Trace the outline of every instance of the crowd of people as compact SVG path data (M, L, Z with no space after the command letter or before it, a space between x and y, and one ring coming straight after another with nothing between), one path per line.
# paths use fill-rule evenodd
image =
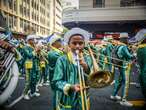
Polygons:
M100 70L107 71L114 73L114 79L112 83L113 85L113 93L111 93L110 99L119 101L121 105L129 106L133 106L132 103L127 101L128 92L130 81L130 75L132 71L131 69L133 64L137 64L137 70L140 77L139 81L145 98L146 100L146 66L145 68L146 62L145 60L146 56L146 41L145 43L146 34L145 29L138 31L133 42L128 43L128 37L129 37L127 33L120 33L120 40L115 42L112 36L108 36L103 39L101 44L94 45L89 43L90 33L82 29L78 28L73 28L67 32L62 37L56 34L51 35L46 44L40 41L35 41L36 35L28 35L26 40L19 40L19 44L16 49L21 53L22 58L17 61L20 73L25 77L24 99L28 100L32 97L36 96L40 96L39 89L38 87L44 85L50 85L51 89L53 93L53 110L81 110L85 108L84 110L89 110L90 104L88 93L88 88L84 95L82 95L81 91L85 92L84 89L80 83L80 76L77 72L82 71L85 83L91 73L93 66L93 61L88 50L89 46L93 52L97 62L100 68ZM78 70L78 65L77 56L79 56L79 63L81 68ZM118 93L121 87L122 89L121 95L118 95ZM86 107L83 106L83 101L87 102ZM81 99L86 96L83 100ZM138 37L143 36L145 37Z

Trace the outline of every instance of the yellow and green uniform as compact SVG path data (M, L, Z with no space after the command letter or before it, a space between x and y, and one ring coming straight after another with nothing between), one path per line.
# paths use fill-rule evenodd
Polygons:
M110 43L106 45L105 52L104 52L107 59L107 63L105 63L105 69L111 72L112 72L112 63L111 65L112 61L111 57L112 55L111 56L112 52L113 47L114 48L112 44Z
M51 49L48 53L48 57L49 67L49 77L50 83L51 83L53 76L56 63L57 59L64 54L63 53L61 50L60 50L54 47L51 47Z
M49 77L50 85L52 89L54 94L53 95L53 109L55 109L56 105L56 93L54 89L53 90L54 86L52 85L52 81L54 73L55 66L58 58L63 55L63 52L58 49L54 47L51 47L51 49L48 53L48 60L49 64L48 62L49 71L48 69L49 73Z
M36 71L38 70L38 59L36 55L36 53L34 49L31 45L28 45L24 47L24 52L25 66L25 73L26 71L25 75L26 79L24 80L26 81L25 85L24 94L28 94L28 91L31 90L31 94L33 94L36 90L36 84L37 80L36 75L37 75Z
M126 98L128 94L129 84L130 68L130 64L126 62L131 60L133 56L129 51L128 47L125 45L120 45L120 47L118 49L117 54L119 59L124 61L126 61L122 63L121 66L122 67L117 67L119 71L119 76L117 77L115 77L115 82L114 87L113 96L116 96L117 95L120 88L122 87L122 98L125 99L126 99ZM116 72L115 75L117 74Z
M24 52L23 48L24 50L24 45L20 43L20 44L17 48L17 49L20 53L22 57L21 60L17 61L18 67L21 74L24 74L25 73L24 68L24 64L25 60L24 58L24 54L23 50Z
M105 68L105 52L106 48L104 47L103 46L100 50L99 61L99 66L103 71Z
M43 83L46 83L48 76L48 75L47 71L48 73L47 68L48 70L47 65L48 65L47 56L48 55L46 51L43 49L40 54L40 70L41 74L39 75L41 75L40 80L41 83L43 79Z
M53 88L56 92L57 108L59 108L59 110L82 110L81 99L81 97L80 92L76 92L70 89L67 94L65 91L65 86L70 85L79 84L78 68L76 62L75 64L75 59L73 62L74 57L72 57L68 54L69 55L65 55L59 58L57 61L54 73L52 81L53 83L54 88ZM92 65L92 61L90 57L91 56L84 55L84 59L86 63L88 66L88 71L85 73L88 74L90 73L90 69Z
M143 94L144 94L145 99L146 101L146 43L142 44L141 43L138 47L137 54L137 60L140 67L140 82Z

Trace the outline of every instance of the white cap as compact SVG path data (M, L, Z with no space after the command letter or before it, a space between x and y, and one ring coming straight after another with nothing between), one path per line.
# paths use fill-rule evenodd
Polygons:
M26 39L27 43L29 41L27 40L33 39L37 36L35 35L28 35Z
M128 36L129 38L128 33L120 33L120 37L118 38L128 38Z
M56 34L52 34L54 35L50 36L49 41L50 46L51 45L56 41L62 38L58 35Z
M91 34L87 31L80 28L72 28L72 29L65 33L64 38L64 40L68 45L70 37L76 34L79 34L83 36L86 43L87 42L88 42L90 38Z
M113 40L113 39L112 35L108 35L107 38L107 40Z

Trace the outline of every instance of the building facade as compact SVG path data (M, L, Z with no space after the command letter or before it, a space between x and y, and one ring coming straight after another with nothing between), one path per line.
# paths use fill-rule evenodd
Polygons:
M78 9L79 7L79 0L62 0L63 9L64 11L67 10Z
M51 34L54 32L62 32L62 8L60 0L0 0L0 10L6 22L6 24L13 32L17 32L22 33L28 35L26 34L34 33L40 36L46 36Z
M79 0L79 9L69 10L65 11L63 15L63 22L64 26L69 27L67 28L77 27L75 26L83 28L91 32L100 32L127 31L132 31L133 26L136 24L145 24L146 22L146 0Z

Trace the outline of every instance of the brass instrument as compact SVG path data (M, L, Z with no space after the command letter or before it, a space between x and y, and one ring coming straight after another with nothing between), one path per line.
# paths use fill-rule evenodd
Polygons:
M93 63L93 72L89 75L87 83L89 84L87 85L93 88L100 88L110 85L114 78L114 74L108 71L104 71L100 70L99 66L98 66L93 54L93 53L90 47L88 46L89 53L91 56Z
M88 100L89 101L87 98L86 89L90 87L93 88L100 88L110 85L113 80L114 76L113 78L113 73L112 73L108 71L100 71L100 70L93 55L93 53L90 47L89 48L89 52L91 56L93 63L93 71L88 77L87 81L87 85L85 85L85 81L84 76L83 69L80 65L79 60L79 50L76 50L77 58L77 64L78 70L79 80L80 88L81 98L82 106L82 110L89 110L90 107L89 106Z
M87 100L87 96L86 91L85 87L86 89L84 76L83 72L83 68L80 66L79 59L80 61L79 56L79 50L76 50L77 57L76 61L77 60L78 73L79 77L80 91L81 95L82 109L83 110L89 110L89 106Z
M35 48L35 50L38 56L43 58L40 59L44 61L47 63L48 63L48 61L46 57L47 57L47 54L44 50L42 45L36 45Z
M98 55L95 52L92 51L93 54L93 56L96 56L97 58L95 58L95 60L96 62L103 62L103 63L112 64L113 66L120 67L120 68L123 68L123 66L120 65L118 65L111 62L108 62L108 61L102 61L102 60L99 60L99 56L101 55L108 58L111 58L111 59L119 60L119 61L122 61L123 63L131 63L129 61L121 60L121 59L113 58L113 57L102 54L101 53L98 53ZM89 55L90 53L84 51L84 53L88 54ZM99 66L97 65L97 66ZM92 50L92 49L91 49ZM96 67L97 68L97 67ZM98 70L99 70L99 69Z

